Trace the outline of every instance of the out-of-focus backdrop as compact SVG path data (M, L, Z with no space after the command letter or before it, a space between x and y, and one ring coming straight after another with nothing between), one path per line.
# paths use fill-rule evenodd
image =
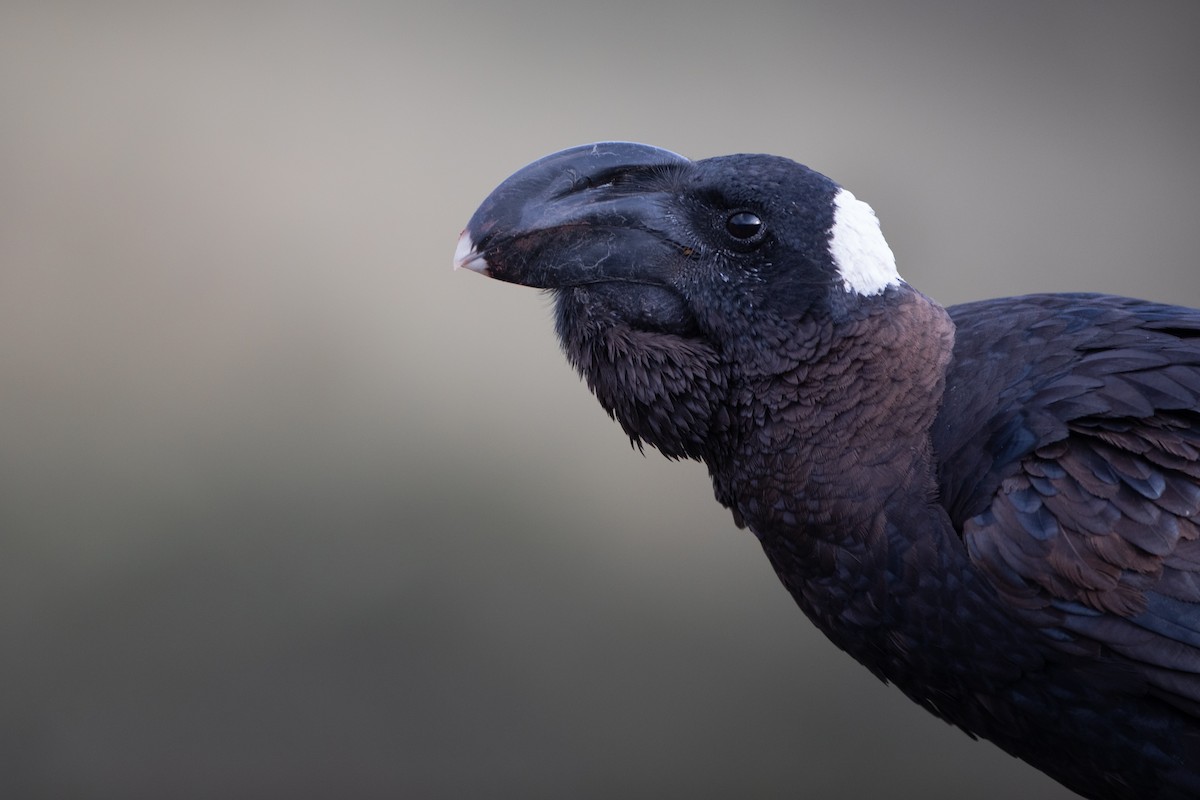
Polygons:
M791 156L833 176L875 207L907 279L944 303L1041 290L1099 290L1200 306L1200 96L1195 3L721 2L409 2L389 3L3 3L0 7L0 729L0 796L8 798L389 798L1066 797L1065 791L1022 764L930 717L823 641L793 605L753 541L713 500L702 468L635 453L558 354L545 296L449 270L457 234L479 201L512 170L555 149L601 138L646 141L695 157L754 150Z

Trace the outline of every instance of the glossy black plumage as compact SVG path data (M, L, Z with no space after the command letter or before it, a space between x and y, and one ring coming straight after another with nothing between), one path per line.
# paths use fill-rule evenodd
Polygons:
M718 499L757 536L777 573L802 609L838 645L933 713L1010 751L1088 797L1195 797L1200 790L1200 311L1098 295L1036 295L941 308L899 280L869 212L829 179L783 158L745 155L695 162L641 144L607 143L563 151L519 171L487 199L468 225L456 261L499 278L554 291L559 335L570 361L634 441L650 443L668 456L697 458L708 465Z

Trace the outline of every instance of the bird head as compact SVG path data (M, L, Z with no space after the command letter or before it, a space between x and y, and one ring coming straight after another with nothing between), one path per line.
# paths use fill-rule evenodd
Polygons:
M604 406L636 442L649 442L670 457L704 458L715 434L727 425L728 391L748 376L781 375L811 357L830 337L822 332L903 286L872 209L823 175L784 157L744 154L693 161L664 149L619 142L583 145L546 156L514 173L485 199L462 233L454 264L501 280L550 290L556 299L557 331L566 354Z

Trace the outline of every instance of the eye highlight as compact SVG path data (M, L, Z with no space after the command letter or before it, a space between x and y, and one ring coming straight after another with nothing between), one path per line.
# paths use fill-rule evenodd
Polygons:
M740 240L749 240L754 238L763 230L763 221L755 214L748 211L739 211L730 215L726 221L726 230L733 237Z

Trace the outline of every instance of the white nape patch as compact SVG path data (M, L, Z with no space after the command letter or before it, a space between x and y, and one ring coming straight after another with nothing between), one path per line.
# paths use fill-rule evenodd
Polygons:
M453 260L453 267L456 271L462 267L485 275L489 274L490 266L480 253L475 250L475 245L468 232L464 230L461 235L456 247Z
M896 267L894 255L883 236L878 219L870 206L854 197L850 191L840 188L834 199L835 208L834 223L830 233L830 252L846 291L865 296L877 295L890 286L897 286L902 282Z

